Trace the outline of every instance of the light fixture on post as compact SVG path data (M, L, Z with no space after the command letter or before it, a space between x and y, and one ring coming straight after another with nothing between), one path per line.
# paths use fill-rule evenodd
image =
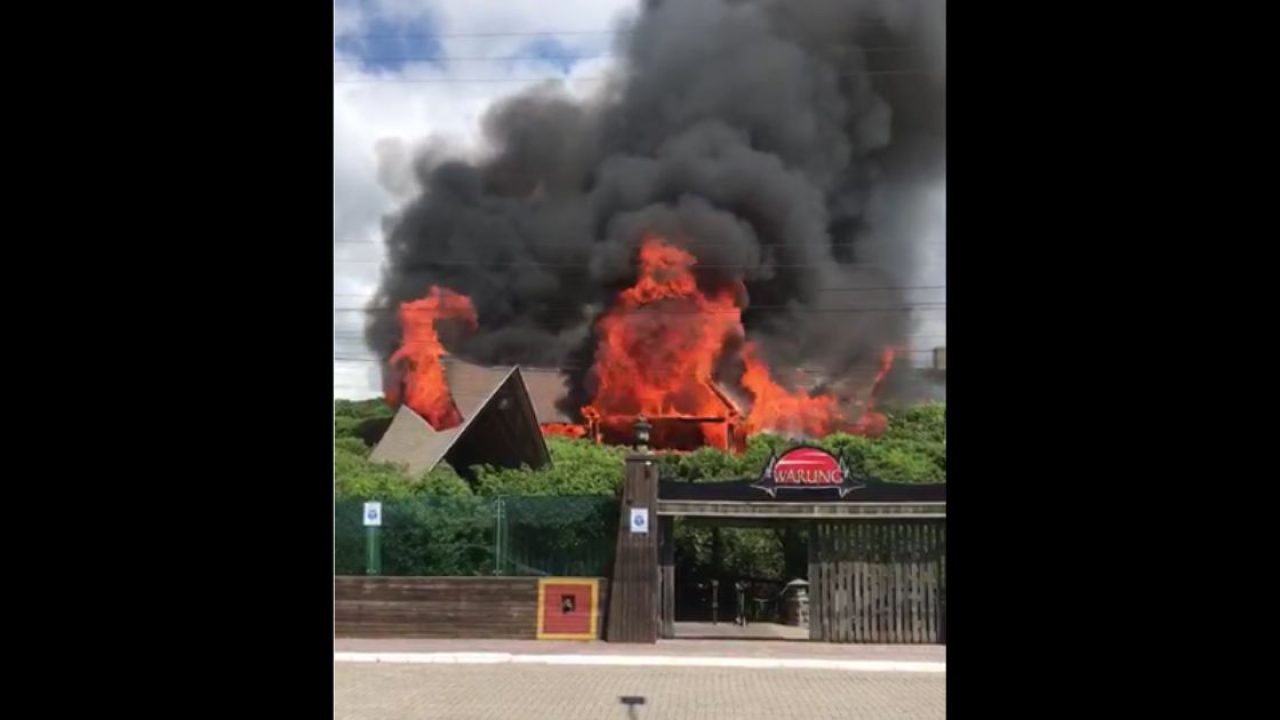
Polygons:
M637 419L634 426L635 431L636 449L641 452L647 452L650 439L650 434L652 426L642 414Z

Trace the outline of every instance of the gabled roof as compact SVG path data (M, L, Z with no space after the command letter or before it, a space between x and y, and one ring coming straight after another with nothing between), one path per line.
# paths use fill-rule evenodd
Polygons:
M499 376L489 372L474 372L475 367L485 371L492 369L468 365L464 367L447 367L448 379L454 400L464 419L461 425L441 431L434 430L419 414L402 405L384 435L371 454L371 460L402 465L414 476L427 472L444 459L460 474L468 475L470 466L484 464L506 467L542 467L550 463L550 457L519 367L509 367Z

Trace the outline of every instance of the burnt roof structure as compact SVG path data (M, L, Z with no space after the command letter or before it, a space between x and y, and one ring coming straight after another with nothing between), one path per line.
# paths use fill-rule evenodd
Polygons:
M566 376L561 370L552 368L538 368L522 367L522 374L537 416L540 423L575 423L576 419L557 407L560 400L568 395L568 381Z
M402 465L414 476L427 472L445 460L460 474L468 476L470 467L483 464L514 468L526 465L535 469L548 465L551 461L523 375L518 367L492 368L453 361L446 366L447 379L454 401L463 417L463 424L441 431L434 430L419 414L402 405L369 457L373 461Z
M557 407L557 403L567 394L567 379L561 370L552 368L536 368L519 366L520 375L538 423L570 423L576 420ZM488 366L471 363L452 357L443 359L448 385L458 407L462 410L475 398L484 395L485 391L503 380L515 366Z

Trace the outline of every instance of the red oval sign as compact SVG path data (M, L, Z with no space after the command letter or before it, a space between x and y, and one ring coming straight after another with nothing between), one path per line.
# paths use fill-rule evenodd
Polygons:
M773 480L775 485L791 487L803 486L816 487L839 486L844 484L844 475L839 462L834 456L818 448L800 447L788 451L779 457L773 468Z

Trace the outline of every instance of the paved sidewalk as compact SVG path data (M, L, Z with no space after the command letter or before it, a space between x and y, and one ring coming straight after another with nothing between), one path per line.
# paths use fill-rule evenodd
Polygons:
M654 645L615 644L598 641L585 642L520 640L496 640L368 639L337 638L334 647L336 653L506 653L520 655L648 655L655 656L851 660L946 663L946 647L942 645L860 645L771 640L660 640Z
M335 663L335 720L521 720L527 718L557 720L708 720L715 717L742 720L772 720L845 718L855 720L929 720L945 718L945 674L850 673L815 670L661 667L594 667L530 665L418 665Z

